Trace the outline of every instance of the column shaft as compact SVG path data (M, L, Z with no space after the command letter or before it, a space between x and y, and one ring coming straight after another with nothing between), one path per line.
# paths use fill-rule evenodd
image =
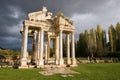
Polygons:
M60 50L59 58L60 56L59 61L59 65L63 65L64 64L63 57L63 47L62 43L63 45L62 36L62 31L60 31L59 37L60 35L59 42L60 40L59 44L60 42L59 46L60 45L59 49L60 47L59 52Z
M24 26L23 29L23 31L22 36L23 34L22 39L23 37L22 42L21 55L22 55L21 58L21 66L27 66L27 47L28 35L28 26Z
M60 64L58 63L59 57L59 47L58 42L59 44L58 39L58 37L56 37L55 44L55 55L56 53L55 58L56 64Z
M39 65L39 60L40 48L40 41L41 37L40 34L40 30L38 30L38 38L37 51L37 65Z
M66 42L67 46L66 44L67 52L67 64L71 64L70 57L70 43L69 38L69 34L66 34L66 38L67 44Z
M43 29L41 29L40 34L41 39L40 40L40 47L39 60L39 66L43 66L44 65L43 56L43 36L44 34Z
M47 58L51 57L50 56L50 38L48 34L47 38L48 42L47 43Z
M76 65L75 54L75 47L74 36L74 32L72 32L71 36L72 34L71 38L72 36L72 65Z
M47 43L45 46L45 59L47 62Z
M33 35L33 52L32 50L31 61L33 65L34 63L35 65L37 56L36 47L36 32L34 32Z

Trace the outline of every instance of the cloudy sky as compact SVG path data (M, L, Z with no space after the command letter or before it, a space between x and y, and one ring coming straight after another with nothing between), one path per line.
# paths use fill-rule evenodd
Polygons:
M63 12L64 15L68 17L74 21L74 25L76 29L75 34L76 38L78 38L78 34L86 29L96 28L96 25L100 24L103 29L107 30L110 24L116 25L115 24L118 22L120 22L120 0L0 0L0 47L12 49L20 49L21 43L21 36L19 32L22 26L22 22L27 18L27 14L30 12L37 11L41 10L42 6L46 6L48 9L48 11L52 12L55 16L57 12Z

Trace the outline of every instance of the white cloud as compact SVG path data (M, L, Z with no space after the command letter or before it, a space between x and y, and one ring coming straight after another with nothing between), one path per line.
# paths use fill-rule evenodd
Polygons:
M13 34L18 35L20 35L20 30L22 26L22 19L19 23L19 24L9 27L8 28L9 30L8 31Z
M102 28L103 29L107 31L110 25L113 24L115 26L117 22L120 22L120 11L119 7L120 7L119 5L120 1L118 0L109 0L105 3L103 3L103 4L96 7L94 5L93 10L92 12L92 9L89 13L89 11L85 13L78 13L74 12L74 15L70 18L74 21L74 25L76 29L76 33L79 34L79 33L84 31L86 29L88 30L92 28L96 28L97 25L100 24ZM86 9L85 7L84 9Z
M26 14L19 8L14 6L8 6L11 13L9 15L10 17L15 18L16 18L16 19L21 17L22 16Z
M118 6L119 2L117 2L117 0L116 1L112 0L109 0L107 3L102 6L101 7L100 9L93 13L97 13L95 14L98 15L100 19L99 23L102 27L104 29L107 31L109 26L112 24L115 26L117 22L120 22L120 14L119 16L120 12L119 5Z
M97 25L98 21L99 21L99 17L94 14L88 13L84 14L75 14L70 18L74 21L74 25L76 29L76 33L79 33L86 29L88 29L88 30L92 28Z
M110 0L106 3L106 7L107 6L115 5L116 4L115 0Z

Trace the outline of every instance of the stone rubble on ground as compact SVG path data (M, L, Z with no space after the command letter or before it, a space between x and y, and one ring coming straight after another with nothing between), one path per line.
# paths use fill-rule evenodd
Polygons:
M62 74L61 77L73 77L72 73L73 74L78 74L80 73L72 70L69 69L71 68L59 67L53 67L51 68L47 68L43 70L45 71L38 72L43 75L48 76L56 74Z

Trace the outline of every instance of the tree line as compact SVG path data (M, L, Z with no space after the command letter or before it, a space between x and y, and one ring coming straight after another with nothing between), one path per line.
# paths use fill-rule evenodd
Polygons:
M18 51L7 49L0 49L0 55L7 56L16 56L20 55L20 51Z
M88 57L86 56L95 57L120 57L120 23L117 23L116 26L110 25L107 34L106 31L102 29L100 25L97 25L97 27L95 30L94 28L88 31L89 30L86 30L83 32L79 34L79 38L76 42L75 40L75 49L76 57Z

